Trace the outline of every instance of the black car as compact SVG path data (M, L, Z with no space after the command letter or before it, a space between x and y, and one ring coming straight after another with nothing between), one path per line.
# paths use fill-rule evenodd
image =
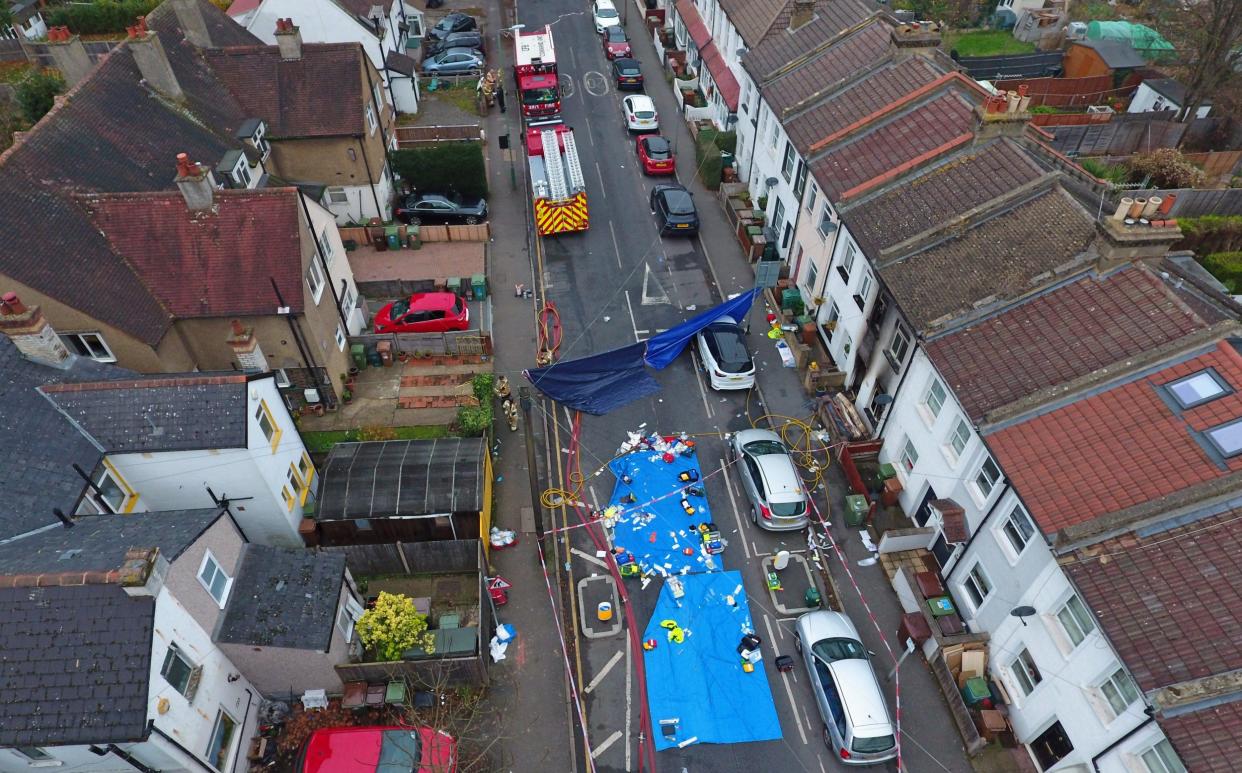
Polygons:
M429 38L435 41L441 40L451 33L477 30L477 23L475 19L467 14L455 12L444 17L427 33Z
M691 193L680 185L667 184L654 186L650 199L650 208L660 221L660 230L661 236L674 234L690 236L696 234L699 228L699 220Z
M443 51L456 47L473 49L482 52L484 48L484 40L480 31L475 30L460 32L454 32L450 33L440 40L431 42L427 45L426 57L431 57Z
M622 57L613 60L612 67L618 89L629 90L642 90L644 80L639 63L636 59Z
M485 219L487 214L487 205L485 199L479 199L473 203L465 203L459 197L428 193L411 194L394 210L394 217L407 224L434 223L455 223L476 224Z

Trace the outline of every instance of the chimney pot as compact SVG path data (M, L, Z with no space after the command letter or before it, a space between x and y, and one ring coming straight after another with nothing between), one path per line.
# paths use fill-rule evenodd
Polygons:
M8 312L12 314L17 315L26 313L27 309L24 304L20 301L19 296L14 292L10 291L3 295L3 303L8 308Z
M302 56L302 40L299 28L294 25L291 18L278 19L275 37L282 60L289 61L300 60Z
M211 209L214 199L214 183L209 172L198 163L189 161L187 153L179 153L177 157L177 174L175 181L182 194L188 208L192 211L201 211Z
M1158 209L1159 214L1164 215L1168 215L1172 208L1177 196L1175 193L1170 193L1165 196Z
M242 337L245 333L244 327L239 319L233 319L231 322L232 332L235 337Z

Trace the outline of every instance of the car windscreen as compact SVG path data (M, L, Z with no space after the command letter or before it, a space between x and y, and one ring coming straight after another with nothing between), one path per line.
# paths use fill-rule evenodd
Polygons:
M747 453L753 456L759 456L771 454L787 454L788 450L785 445L778 441L774 440L757 440L745 444L742 448Z
M420 768L421 745L417 730L384 730L379 761L376 768L376 773L412 773Z
M617 43L626 42L627 38L624 29L618 26L607 28L605 35L608 42L613 43Z
M410 305L408 300L398 300L392 303L389 318L394 320L399 319L405 315L410 309Z
M812 652L818 657L831 662L848 659L867 659L868 655L867 651L859 641L847 638L829 638L816 641L812 647Z
M704 331L705 339L709 350L721 371L728 373L738 373L747 372L752 369L751 359L743 338L733 324L712 324Z
M530 105L544 104L557 101L559 97L558 92L556 88L527 89L521 93L521 100L523 104Z
M895 739L893 735L884 735L872 737L855 737L851 746L853 751L860 753L878 753L888 751L895 747Z
M669 143L663 137L652 137L645 140L645 144L648 157L653 160L666 160L671 157L671 152Z
M639 75L641 71L639 65L632 63L619 63L616 66L618 73L624 76L634 76Z
M601 8L596 11L596 16L602 19L609 19L618 18L618 12L613 8Z

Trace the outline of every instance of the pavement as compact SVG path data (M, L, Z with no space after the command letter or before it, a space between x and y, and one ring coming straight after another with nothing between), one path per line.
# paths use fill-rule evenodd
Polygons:
M754 283L752 274L713 195L695 180L693 145L633 4L626 8L627 28L661 118L663 132L677 151L678 179L694 193L703 227L700 237L689 240L659 239L646 202L653 180L642 176L636 166L632 139L622 130L619 105L585 0L543 0L520 6L520 20L529 28L552 23L567 89L563 118L575 131L588 186L591 230L534 244L529 235L524 158L507 159L495 139L507 131L520 136L515 110L486 117L494 240L489 250L489 274L494 300L495 372L508 374L514 388L526 384L520 370L535 365L535 302L544 299L557 305L563 328L562 360L639 341ZM550 595L531 534L523 533L519 546L492 554L493 569L514 584L500 618L515 625L519 635L507 658L493 669L492 699L503 714L500 738L506 769L518 771L640 770L641 682L625 634L587 638L576 624L572 589L583 579L606 574L582 528L552 538ZM793 654L792 618L780 615L763 585L761 561L779 549L806 550L805 536L768 534L749 525L736 475L726 470L708 481L707 496L728 544L724 567L742 571L765 654L764 676L769 680L784 736L778 741L729 745L694 745L657 754L657 771L824 771L845 769L823 744L821 724L803 667L779 675L771 665L777 654ZM592 474L614 456L626 433L644 424L648 430L695 433L704 472L723 468L723 433L744 429L765 413L804 419L811 411L795 371L783 368L769 340L756 333L750 337L758 365L758 390L723 394L707 389L688 353L657 376L664 390L603 417L582 416L580 460L586 478L579 495L592 505L605 502L614 484L610 473ZM915 654L900 667L902 771L971 771L945 704L925 664ZM893 667L885 642L894 649L900 609L880 566L857 566L868 552L841 522L831 528L846 558L825 561L848 613L873 651L880 679ZM529 529L532 496L522 434L499 427L496 521L505 528ZM535 399L536 488L562 484L572 418L563 408ZM643 590L627 584L631 609L622 611L623 625L645 627L658 596L658 582ZM834 464L816 498L829 514L843 511L844 481ZM584 691L585 738L567 684L567 672ZM518 282L541 289L537 301L514 297L510 288ZM490 31L515 23L494 6L487 17ZM547 512L549 526L572 524L573 513ZM755 331L764 329L764 309L756 305L750 320ZM885 682L891 712L897 709L895 682ZM493 58L511 56L508 43L491 47ZM559 621L569 646L562 647Z

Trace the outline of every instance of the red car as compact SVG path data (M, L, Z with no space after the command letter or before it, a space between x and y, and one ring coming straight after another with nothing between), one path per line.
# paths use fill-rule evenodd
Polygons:
M457 773L456 742L449 734L428 727L364 726L317 729L302 747L296 769L297 773Z
M395 301L382 307L375 316L373 325L375 333L416 333L464 330L469 328L469 311L464 301L452 292L413 293L408 299Z
M632 52L630 44L623 28L619 26L606 27L602 37L605 56L610 60L623 57L630 57Z
M636 140L637 154L645 175L671 175L675 173L675 160L669 142L660 135L642 135Z

